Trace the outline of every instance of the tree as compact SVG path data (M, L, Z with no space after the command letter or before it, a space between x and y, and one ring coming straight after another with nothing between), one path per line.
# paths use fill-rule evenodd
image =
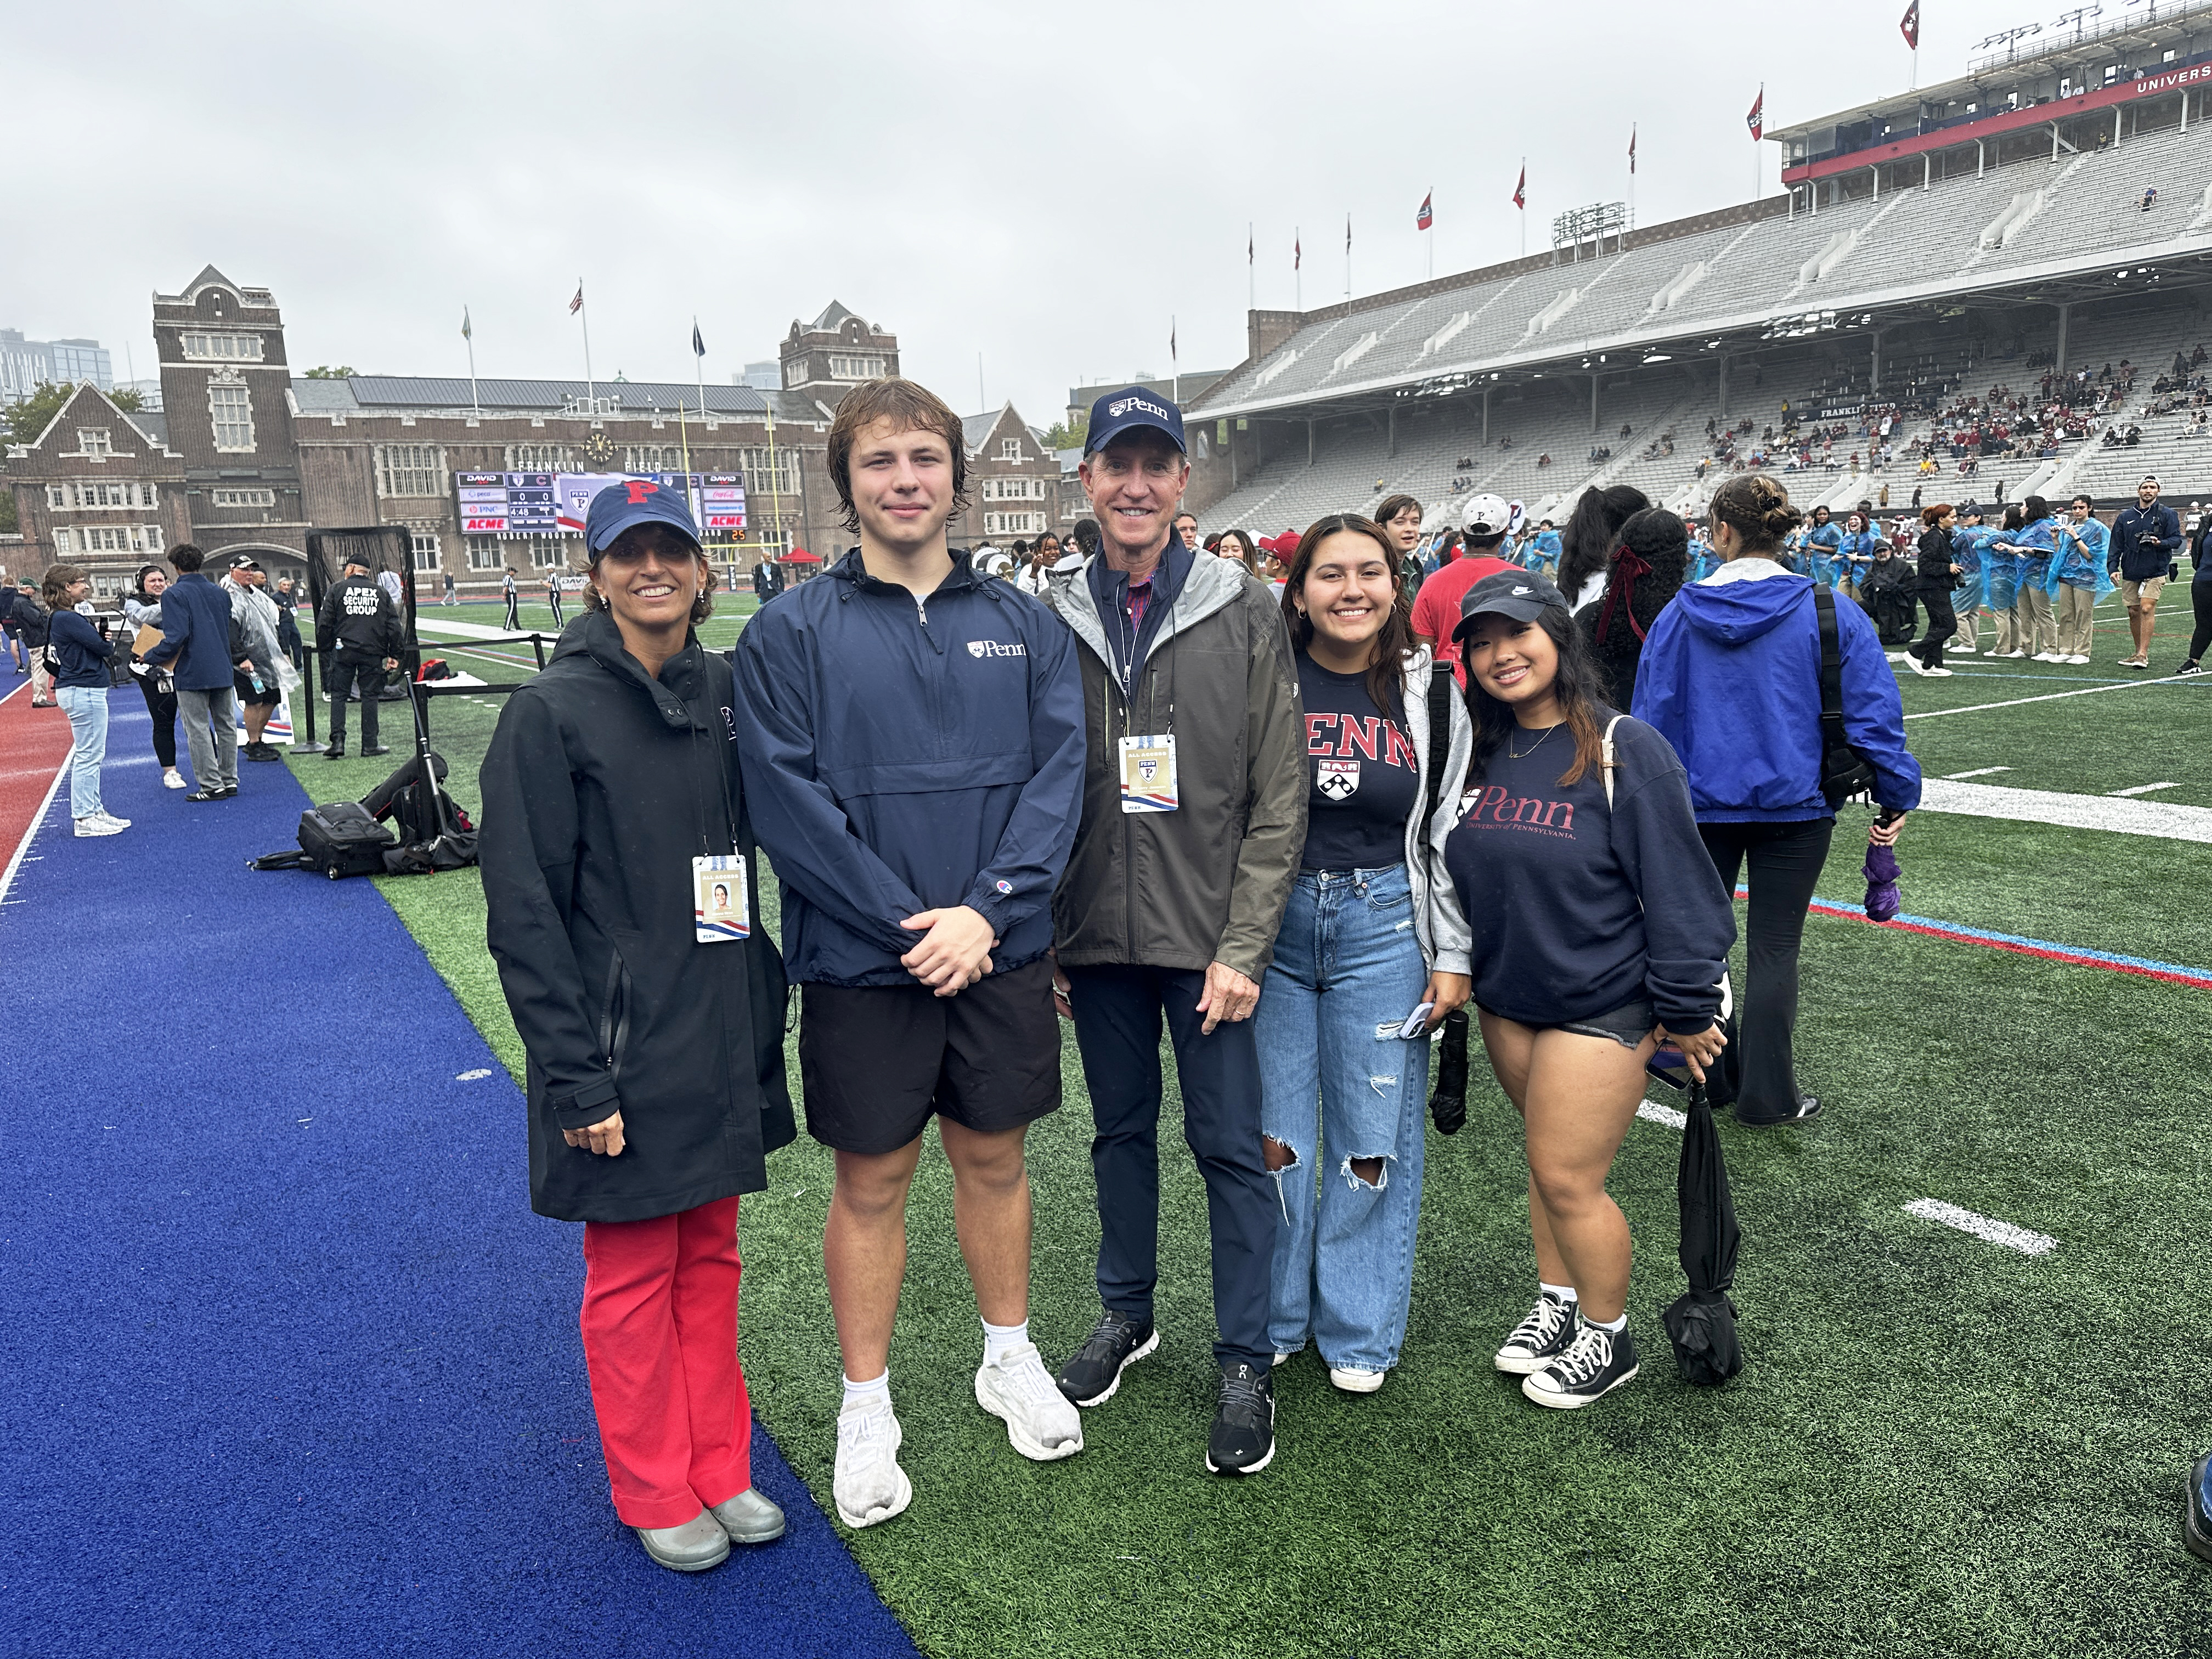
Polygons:
M9 444L27 445L36 441L76 389L71 382L43 382L27 396L0 411L0 439Z
M349 365L331 366L325 365L309 368L303 378L316 380L345 380L355 376L356 371Z
M119 409L129 413L140 412L143 408L143 396L134 388L121 388L107 393L111 401Z
M1045 446L1048 450L1055 450L1082 447L1087 431L1087 415L1079 414L1072 422L1064 420L1053 425L1046 433Z

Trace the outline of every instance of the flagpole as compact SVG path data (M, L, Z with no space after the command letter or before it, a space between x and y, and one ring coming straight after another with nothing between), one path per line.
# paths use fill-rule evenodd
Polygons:
M1635 157L1637 124L1632 123L1632 141L1629 155L1628 209L1628 227L1632 232L1635 223L1636 167Z
M1299 314L1303 315L1302 289L1302 229L1294 228L1294 308Z
M1171 332L1170 336L1171 353L1172 401L1180 407L1180 380L1178 339L1176 317L1171 313Z
M1347 302L1351 300L1352 292L1352 217L1348 211L1347 216L1346 253L1346 296Z
M592 367L588 329L588 307L584 299L583 280L580 276L578 292L578 310L581 322L583 343L586 366L587 393L587 412L593 415L597 413L595 384Z
M1750 199L1754 204L1758 201L1760 184L1759 147L1763 141L1762 137L1754 137L1753 149L1753 185ZM1763 133L1763 84L1761 82L1758 100L1761 113L1761 122Z
M465 304L465 338L467 342L472 411L480 417L481 411L473 356L472 323L469 315L468 308Z
M1248 310L1256 309L1256 276L1255 231L1255 222L1248 222Z
M707 418L703 389L703 353L695 351L695 368L701 402L702 424ZM699 343L702 339L695 313L694 325L694 343Z
M1525 155L1521 164L1521 178L1522 181L1519 193L1524 198L1516 204L1520 221L1520 255L1525 258L1526 255L1525 161Z

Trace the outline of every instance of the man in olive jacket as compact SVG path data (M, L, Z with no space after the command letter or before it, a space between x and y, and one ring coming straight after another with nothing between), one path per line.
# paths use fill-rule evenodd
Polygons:
M1274 1227L1273 1199L1261 1153L1260 1073L1249 1023L1304 843L1308 783L1297 673L1279 605L1238 563L1194 552L1170 532L1189 472L1181 417L1174 404L1135 387L1099 399L1092 410L1081 476L1103 534L1101 551L1077 569L1053 573L1048 600L1075 634L1085 703L1086 770L1080 827L1053 907L1062 1010L1073 1018L1095 1117L1093 1161L1103 1229L1097 1275L1103 1310L1093 1334L1058 1375L1060 1389L1080 1406L1099 1405L1116 1389L1121 1369L1156 1348L1158 1041L1164 1018L1173 1043L1188 1141L1207 1186L1221 1388L1206 1462L1216 1473L1256 1474L1273 1455L1272 1354L1266 1331Z

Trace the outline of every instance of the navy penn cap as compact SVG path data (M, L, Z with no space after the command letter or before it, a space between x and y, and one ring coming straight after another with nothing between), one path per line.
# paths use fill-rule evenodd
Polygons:
M661 523L680 532L697 548L702 540L681 489L671 488L647 477L621 478L598 491L586 514L586 538L588 554L594 559L624 532L640 524Z
M1181 453L1188 451L1182 415L1174 402L1134 386L1096 399L1091 412L1084 452L1086 456L1101 450L1121 434L1142 428L1150 428L1164 433Z

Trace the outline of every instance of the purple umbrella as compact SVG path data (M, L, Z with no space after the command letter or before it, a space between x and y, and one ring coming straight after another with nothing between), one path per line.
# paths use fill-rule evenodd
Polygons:
M1898 915L1901 904L1899 885L1900 871L1893 847L1870 844L1862 871L1868 884L1864 902L1865 912L1870 921L1887 921Z

